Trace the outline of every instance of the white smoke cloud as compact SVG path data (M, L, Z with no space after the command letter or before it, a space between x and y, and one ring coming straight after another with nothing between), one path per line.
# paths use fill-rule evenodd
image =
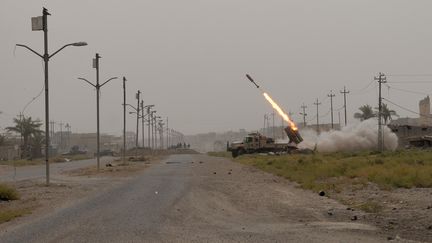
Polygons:
M327 132L322 132L321 134L317 135L316 131L309 129L304 129L300 131L302 137L305 140L299 144L299 148L305 148L314 149L316 145L316 149L320 152L355 151L373 149L377 149L377 136L378 138L377 120L373 119L369 119L364 121L344 127L340 130L334 130ZM384 147L388 150L395 150L398 145L398 137L387 127L383 125L384 139Z

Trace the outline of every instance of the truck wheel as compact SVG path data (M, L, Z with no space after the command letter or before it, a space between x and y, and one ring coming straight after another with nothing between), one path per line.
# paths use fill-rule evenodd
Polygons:
M232 150L232 157L235 158L238 156L238 150Z
M243 149L238 149L238 153L237 151L238 156L239 156L245 153L245 150Z

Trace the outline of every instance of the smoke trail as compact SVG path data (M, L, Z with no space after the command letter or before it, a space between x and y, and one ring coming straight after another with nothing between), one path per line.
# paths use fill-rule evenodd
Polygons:
M275 101L265 92L263 92L263 94L266 100L272 105L273 109L275 109L278 113L289 125L294 131L298 130L297 126L296 125Z
M373 149L377 149L377 139L378 135L377 122L375 119L369 119L362 122L345 127L338 131L321 132L323 133L317 135L316 131L309 129L303 129L301 132L302 137L304 138L304 142L300 143L298 147L313 149L316 147L319 152L355 151ZM384 139L384 145L386 150L395 150L398 145L398 138L387 126L383 127Z

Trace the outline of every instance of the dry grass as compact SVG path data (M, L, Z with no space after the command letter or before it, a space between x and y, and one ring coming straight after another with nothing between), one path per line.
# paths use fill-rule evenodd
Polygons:
M4 184L0 184L0 200L5 201L15 200L19 199L19 195L15 188L12 187L8 185Z
M227 151L223 152L209 152L206 154L210 156L221 157L232 158L231 152L226 152Z
M425 150L400 150L402 151L386 152L381 154L373 152L341 153L326 153L306 155L302 154L298 154L278 156L271 156L249 155L239 157L234 160L244 164L252 165L263 170L299 183L304 188L316 191L326 189L332 189L336 191L345 184L364 184L368 182L375 183L384 189L401 188L410 188L414 187L423 188L427 188L432 187L432 152Z
M20 208L16 209L12 209L4 210L0 210L0 224L6 222L10 221L15 218L23 216L31 213L31 209L25 208Z

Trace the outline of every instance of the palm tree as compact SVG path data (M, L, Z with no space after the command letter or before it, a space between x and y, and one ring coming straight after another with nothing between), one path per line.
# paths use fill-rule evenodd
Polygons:
M37 158L42 157L42 145L44 144L45 140L45 138L44 133L35 133L31 138L30 146L31 150L30 153L31 157L33 157Z
M22 118L14 118L14 120L15 126L6 128L8 131L13 132L20 134L23 140L22 145L21 144L23 153L22 156L25 155L29 155L29 146L32 139L44 133L43 132L40 128L43 124L38 120L32 120L32 118L23 116Z
M376 113L374 113L372 108L371 106L367 104L368 105L364 105L360 107L359 106L359 111L360 109L361 113L356 113L354 114L354 118L359 119L362 121L365 120L375 117L376 117Z
M391 121L392 120L392 116L397 116L398 118L398 114L394 110L390 110L387 105L388 104L382 103L382 105L381 109L382 109L381 113L385 126L387 123L387 121ZM379 108L377 107L374 108L379 112Z

